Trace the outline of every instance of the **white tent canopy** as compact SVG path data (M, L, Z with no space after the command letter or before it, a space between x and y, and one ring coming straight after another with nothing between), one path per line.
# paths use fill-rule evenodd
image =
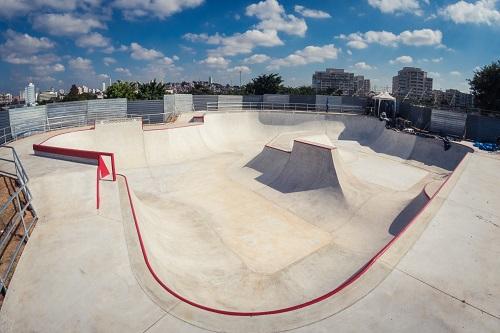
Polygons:
M387 100L396 101L396 99L387 92L383 92L373 97L376 100Z
M377 116L380 116L380 107L382 102L385 101L391 102L395 104L393 104L394 110L395 113L396 111L396 98L392 96L387 92L383 92L379 94L373 97L373 98L375 101L376 112Z

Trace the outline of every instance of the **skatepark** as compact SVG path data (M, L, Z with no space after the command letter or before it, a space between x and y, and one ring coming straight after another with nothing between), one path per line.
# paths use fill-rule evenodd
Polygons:
M194 331L269 332L295 330L304 332L433 330L438 331L497 331L500 326L500 292L498 256L500 252L500 188L494 171L500 168L498 156L475 151L468 143L454 143L447 151L440 140L389 130L376 118L353 114L332 114L316 112L245 111L231 112L184 113L173 123L146 127L139 117L96 122L94 126L75 128L34 135L13 143L31 179L30 184L40 220L17 268L0 315L0 331ZM96 183L96 167L92 156L99 156L98 166L110 172Z

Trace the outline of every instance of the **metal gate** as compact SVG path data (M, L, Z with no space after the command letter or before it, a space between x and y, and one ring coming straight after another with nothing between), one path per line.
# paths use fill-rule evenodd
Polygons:
M464 134L467 115L465 112L458 112L446 110L433 109L431 115L431 132L437 133L441 135L448 135L462 138Z

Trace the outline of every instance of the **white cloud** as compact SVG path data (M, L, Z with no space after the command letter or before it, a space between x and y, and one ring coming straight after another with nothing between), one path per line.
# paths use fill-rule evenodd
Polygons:
M276 0L266 0L250 5L246 8L246 16L257 17L260 21L256 27L262 30L270 30L281 31L291 35L304 36L307 30L307 25L304 19L295 16L290 14L286 14L284 7Z
M404 55L406 56L401 56L396 58L396 59L390 61L391 64L409 64L413 62L413 58L410 56L408 56Z
M65 69L64 65L58 63L58 64L53 65L52 68L54 72L61 72L65 70Z
M461 76L461 72L457 71L452 71L451 70L450 75L455 76Z
M37 38L25 33L19 33L9 29L4 33L6 39L5 43L0 45L0 49L3 53L4 51L23 54L33 54L50 49L52 49L55 45L55 43L45 37Z
M434 58L430 60L434 63L439 63L443 61L443 57L438 57L440 58Z
M204 42L208 44L215 45L220 44L222 40L223 39L227 37L222 36L217 33L216 34L211 36L206 33L197 34L191 33L187 33L183 35L183 38L192 42Z
M278 69L285 66L291 66L304 65L312 63L322 63L326 60L338 59L337 58L340 51L332 44L321 46L308 46L301 50L296 51L284 58L277 59L273 59L267 67L267 69Z
M468 23L477 24L500 25L500 11L496 7L497 0L480 0L473 3L463 1L459 1L442 8L439 12L440 15L458 24Z
M16 32L10 29L8 29L4 34L6 41L2 44L0 44L0 58L6 62L13 64L28 64L47 65L55 62L59 60L59 57L51 53L45 54L43 53L55 47L55 43L45 37L38 38L30 35Z
M164 65L172 65L174 63L174 59L173 59L169 57L164 57L160 59L156 62L159 64Z
M134 59L139 60L152 60L164 57L163 53L154 49L147 49L141 46L140 44L134 42L130 44L131 53L131 57Z
M418 46L422 46L441 45L443 35L440 30L422 29L420 30L404 31L399 35L399 39L403 44L407 45Z
M129 69L121 67L115 68L115 72L126 76L130 76L132 75Z
M110 57L104 57L103 60L103 62L105 66L110 66L108 65L112 64L116 63L116 60L114 58Z
M59 63L51 65L36 65L32 67L33 72L38 76L47 76L53 73L61 72L65 71L65 66Z
M383 31L367 31L369 32L362 33L358 32L347 35L341 35L337 37L348 41L347 44L348 47L356 49L363 49L368 47L368 44L374 43L386 46L397 46L398 36L391 32Z
M413 13L417 15L422 15L422 11L418 0L368 0L369 5L380 10L381 12L386 13L399 13L404 12L409 13Z
M239 54L251 53L255 47L270 47L284 44L275 30L264 30L264 31L253 29L254 30L249 30L243 33L236 33L230 36L222 36L218 34L210 36L206 34L187 34L183 37L191 41L201 41L213 45L220 45L216 48L208 51L211 56L233 56Z
M96 18L92 17L77 17L72 14L67 13L65 14L41 14L34 17L34 27L48 32L53 35L61 36L80 35L89 33L92 29L104 29L105 25Z
M245 14L251 17L255 17L260 21L250 29L241 33L237 33L227 36L223 34L216 33L211 35L204 33L198 34L188 33L183 36L183 38L192 42L202 42L211 45L217 45L217 47L208 51L208 56L217 57L234 56L240 54L244 54L251 53L255 47L271 47L285 45L278 35L279 31L284 32L291 35L304 36L307 30L307 26L304 19L286 13L284 7L276 0L265 0L247 6Z
M216 68L223 69L227 68L228 65L230 61L220 56L208 56L207 58L199 62L201 64L211 68Z
M0 7L0 17L5 17L7 18L19 15L24 14L30 10L30 6L28 5L30 4L25 1L17 0L2 0Z
M205 0L115 0L112 5L116 8L122 10L125 17L131 19L140 18L150 16L156 17L160 19L164 19L186 9L194 8L200 6Z
M101 0L63 0L65 1L57 0L0 0L0 17L4 17L8 18L25 15L34 12L40 12L40 10L49 9L68 12L69 11L73 11L79 7L84 9L88 9L100 5Z
M370 70L374 68L374 67L369 65L365 62L359 62L355 64L354 67L358 69L365 70Z
M226 70L229 72L237 73L241 72L243 74L248 74L252 72L248 66L236 66L228 69Z
M105 37L99 33L95 32L90 34L79 37L76 41L76 45L82 48L102 47L100 48L108 47L110 42L109 38Z
M93 72L92 63L90 59L82 58L83 57L78 57L76 58L70 59L68 62L70 67L75 71L82 72Z
M294 10L298 13L305 17L312 18L320 19L331 18L331 16L329 13L319 10L309 9L303 6L299 5L295 5Z
M356 49L362 49L366 48L371 44L380 44L378 45L396 47L399 43L412 46L441 46L443 36L441 30L422 29L420 30L415 30L411 31L407 30L402 32L398 35L387 31L369 31L364 33L358 32L347 35L342 34L336 37L347 41L347 46Z
M436 72L428 72L428 76L432 78L439 78L441 77L440 73Z
M14 53L10 53L2 56L2 60L8 63L15 64L37 64L39 65L50 64L60 60L60 58L53 54L28 55L22 55Z
M243 62L243 63L248 64L256 64L263 63L271 59L269 56L262 54L255 54L251 56L244 59Z
M104 81L110 78L111 77L107 74L100 74L96 76L98 77L97 78L102 81Z

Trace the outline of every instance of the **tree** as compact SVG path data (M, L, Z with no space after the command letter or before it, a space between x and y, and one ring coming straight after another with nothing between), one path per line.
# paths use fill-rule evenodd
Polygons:
M167 86L161 82L156 82L156 78L148 83L144 83L142 84L138 83L138 91L137 95L138 99L147 100L156 100L163 99Z
M72 97L79 95L79 91L77 86L74 84L73 84L70 89L70 90L68 94L68 96L74 96Z
M117 80L119 81L115 82L106 89L106 98L110 99L111 98L126 98L130 100L134 100L137 99L137 83L131 82L121 81Z
M294 95L316 95L316 90L310 86L302 86L298 87L284 87L280 92L287 94Z
M283 80L281 76L275 73L265 74L261 75L256 78L252 79L252 81L246 85L246 89L247 93L252 94L258 95L269 94L275 94L279 92L283 88L282 85Z
M472 93L475 98L475 102L476 106L489 110L493 110L500 111L500 60L497 61L485 66L474 72L474 77L468 80Z
M67 102L68 101L75 101L88 100L95 99L98 97L94 94L88 93L83 93L79 94L79 92L78 87L74 84L73 84L70 89L69 93L64 97L63 101Z

